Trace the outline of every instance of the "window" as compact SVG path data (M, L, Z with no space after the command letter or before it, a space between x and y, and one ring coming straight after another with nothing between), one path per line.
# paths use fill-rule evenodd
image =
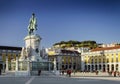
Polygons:
M113 62L113 57L112 60L111 62Z
M93 58L91 61L92 65L93 63Z
M103 57L103 63L105 63L105 59Z
M111 54L112 58L114 58L114 54Z
M116 57L118 57L118 53L116 53Z
M109 63L109 59L107 57L107 63Z
M101 63L101 59L99 59L99 63Z
M0 53L0 56L2 56L2 53Z
M118 62L118 58L116 58L116 62Z
M95 63L97 63L97 59L95 59Z
M87 64L87 60L86 59L84 63Z

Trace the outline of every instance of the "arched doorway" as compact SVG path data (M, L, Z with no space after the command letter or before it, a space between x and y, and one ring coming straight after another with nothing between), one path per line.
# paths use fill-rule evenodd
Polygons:
M88 70L90 73L90 65L88 65Z
M114 71L114 65L112 63L111 68L111 70Z
M110 68L109 70L109 63L107 66L107 70L109 73Z
M62 65L62 69L64 69L64 65Z
M73 69L75 70L76 69L76 65L73 65Z
M101 65L99 65L99 70L101 70Z
M3 64L0 64L0 69L3 69Z
M117 63L116 65L116 71L118 71L118 69L119 65Z
M105 68L107 67L104 65L103 66L103 72L107 71L106 70Z
M87 65L85 65L84 70L86 73L87 69Z
M94 65L92 65L92 71L94 71Z
M71 69L71 63L69 66L69 69Z
M65 68L66 69L68 69L68 65L66 63Z
M96 64L95 66L95 70L97 70L98 69Z

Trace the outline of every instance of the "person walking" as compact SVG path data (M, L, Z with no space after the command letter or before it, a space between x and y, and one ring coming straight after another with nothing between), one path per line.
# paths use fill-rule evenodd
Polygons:
M71 69L67 70L67 73L70 78L71 76L71 70L69 70Z

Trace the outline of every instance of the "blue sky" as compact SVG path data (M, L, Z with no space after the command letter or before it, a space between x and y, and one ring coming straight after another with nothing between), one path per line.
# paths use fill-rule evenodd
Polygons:
M42 37L41 46L44 47L50 47L55 43L61 41L75 40L79 41L90 40L94 40L98 43L113 43L120 42L120 0L0 0L0 45L11 46L24 46L24 42L23 38L28 34L27 27L29 23L29 20L33 12L36 14L37 21L38 25L38 28L37 33Z

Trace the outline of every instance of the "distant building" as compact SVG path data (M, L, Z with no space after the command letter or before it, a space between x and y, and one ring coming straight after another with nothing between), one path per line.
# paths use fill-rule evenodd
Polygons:
M87 52L81 54L81 57L82 61L81 59L82 70L85 71L93 71L97 70L105 72L114 71L120 71L120 46L113 46L113 44L110 48L110 46L105 47L104 45L104 47L92 49L91 51Z
M110 44L99 44L98 48L99 47L113 47L118 46L118 43L112 43Z
M18 47L6 46L0 46L0 70L1 68L4 72L5 71L6 63L6 58L8 57L9 66L9 70L11 70L11 64L10 66L11 62L10 64L11 60L16 60L16 56L20 57L20 52L21 54L22 47Z
M56 64L56 69L59 70L63 69L66 70L66 69L79 70L80 72L81 67L81 63L80 65L81 61L81 56L79 52L77 51L62 49L58 49L54 50L53 48L49 49L48 50L48 58L50 62L51 60L54 64L55 62L54 67Z

